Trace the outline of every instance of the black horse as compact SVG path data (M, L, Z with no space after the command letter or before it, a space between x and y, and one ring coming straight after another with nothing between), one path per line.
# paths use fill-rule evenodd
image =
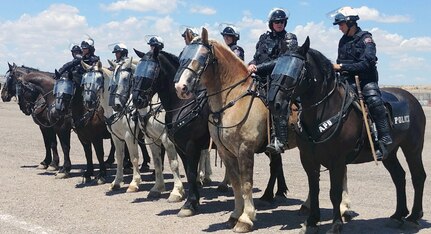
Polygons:
M288 98L293 101L299 97L301 104L297 141L300 152L301 161L308 177L311 207L311 212L304 226L305 231L315 230L320 219L318 195L319 195L319 169L321 164L330 171L330 196L333 207L333 223L331 229L332 233L339 233L342 227L342 221L340 211L340 202L342 198L342 182L346 164L368 162L373 160L365 129L362 113L356 105L357 101L355 93L346 82L340 80L333 70L331 62L318 51L310 48L309 37L303 45L279 58L272 74L272 79L282 85L277 98ZM390 174L395 185L397 194L397 203L395 212L390 218L400 224L406 223L416 225L423 215L422 205L424 185L426 177L422 160L426 119L422 107L414 96L405 90L397 88L382 89L382 95L390 114L390 118L392 125L391 134L394 140L388 149L388 158L383 160L383 164ZM399 148L403 150L412 178L414 190L414 204L410 215L406 204L405 173L396 155Z
M169 130L170 137L176 146L178 153L182 159L187 176L189 187L188 196L186 201L178 215L183 217L194 215L198 206L200 196L198 190L198 184L196 183L197 171L201 150L208 149L210 137L208 127L208 121L209 111L207 100L203 95L194 99L179 99L176 93L173 79L179 66L179 61L177 56L163 51L159 51L157 48L152 52L145 53L135 50L136 53L141 59L136 68L134 86L132 95L134 104L137 108L143 108L148 105L154 93L158 93L160 99L163 106L167 113L165 122ZM271 201L274 197L273 192L276 178L278 183L278 189L275 195L285 196L287 190L281 162L281 157L271 162L271 176L262 199Z
M52 93L55 81L52 76L52 73L40 72L31 72L18 77L14 76L10 78L16 80L16 94L18 97L18 104L22 112L27 115L31 115L35 123L44 128L52 128L58 137L63 151L64 157L63 167L56 173L56 178L67 178L71 169L70 152L70 144L71 124L69 120L65 119L60 120L56 119L53 119L50 111L54 100ZM54 154L53 166L58 165L58 159L56 159ZM49 137L51 144L55 140L55 135Z
M56 132L54 128L48 124L47 125L40 123L36 117L32 116L34 120L38 125L43 137L45 149L45 157L43 161L39 164L37 168L42 169L46 169L49 171L54 171L58 170L59 166L59 157L58 153L57 146ZM17 83L19 86L21 82L18 78L22 76L31 72L40 72L39 70L34 68L24 66L18 67L14 62L12 65L8 63L8 70L5 77L6 79L5 83L1 92L1 97L4 102L10 102L12 98L17 95L16 91ZM53 76L53 73L45 73L52 76ZM26 99L25 95L20 98ZM31 96L34 94L26 93Z

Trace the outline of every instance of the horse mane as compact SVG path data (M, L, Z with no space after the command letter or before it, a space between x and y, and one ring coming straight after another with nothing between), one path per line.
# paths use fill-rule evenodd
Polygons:
M167 58L169 62L173 63L175 66L179 66L179 60L178 56L175 55L171 53L164 51L160 51L159 53L163 55Z
M324 55L319 51L315 49L310 48L308 51L308 54L313 60L316 64L319 64L319 66L315 66L320 69L320 72L327 78L333 78L335 75L335 73L332 66L332 62Z

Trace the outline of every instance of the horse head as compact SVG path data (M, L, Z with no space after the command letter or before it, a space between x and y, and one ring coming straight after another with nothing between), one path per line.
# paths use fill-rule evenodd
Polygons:
M29 82L17 82L16 87L16 95L18 98L18 104L20 108L21 111L26 115L31 115L34 109L35 104L40 94L39 90L35 87L35 85Z
M133 104L139 109L145 108L151 101L151 99L155 92L154 85L160 73L160 63L158 58L159 52L157 46L151 53L151 51L146 54L138 50L134 49L136 54L141 58L139 62L136 67L136 70L133 77L134 82L133 86L132 97Z
M131 80L132 74L132 58L125 60L118 64L114 63L108 59L108 61L113 69L113 73L110 80L109 89L109 98L108 105L112 107L114 111L118 112L122 110L127 106L127 101L129 100L131 85L132 87L132 78Z
M202 75L205 71L207 67L210 62L214 61L214 57L212 45L210 45L208 38L208 34L207 30L203 27L201 36L193 37L189 31L186 32L186 38L190 38L191 40L190 44L186 45L180 57L180 69L178 70L174 79L178 97L183 99L187 99L193 97L194 92L199 84Z
M66 77L60 75L60 74L56 69L55 72L56 82L54 86L53 93L55 97L54 109L56 113L56 116L64 116L68 111L71 105L73 97L75 93L76 88L73 81L73 76L72 72L67 72L65 73Z
M81 86L83 89L82 95L83 97L83 103L85 107L89 110L93 110L99 107L101 93L104 92L104 78L102 70L102 64L99 60L95 65L89 65L82 61L81 60L81 65L86 71L82 78L81 82Z

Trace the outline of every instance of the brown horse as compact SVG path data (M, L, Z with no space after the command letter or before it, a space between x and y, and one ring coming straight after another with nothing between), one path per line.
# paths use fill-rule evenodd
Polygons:
M57 171L59 167L59 157L57 148L56 129L48 124L44 124L39 121L38 120L36 115L32 115L34 121L39 127L41 131L43 137L45 149L45 157L43 161L38 165L37 169L46 169L49 171ZM16 93L17 87L21 87L21 82L20 77L31 72L40 72L39 70L30 67L22 66L18 66L14 63L12 64L8 64L9 68L6 74L6 81L1 92L1 97L4 102L10 102L13 97L19 95ZM21 103L28 98L32 98L33 94L28 92L21 96ZM49 73L45 74L52 76L55 74Z
M237 232L251 232L256 215L252 197L254 154L258 152L263 152L267 142L267 122L268 110L265 105L257 96L254 83L244 63L225 45L208 39L208 32L204 27L201 37L194 38L190 45L186 46L181 56L180 67L175 77L177 94L181 98L190 98L193 92L201 85L207 88L208 101L210 108L209 128L211 137L214 141L227 168L228 176L231 181L235 199L235 208L229 219L228 224Z
M301 105L297 142L302 164L308 176L311 211L302 231L306 233L317 232L317 223L320 219L320 214L318 197L319 193L319 172L320 164L329 169L331 182L330 195L333 206L333 222L330 233L340 233L343 224L340 212L340 204L342 197L342 182L346 164L368 162L373 160L368 141L366 137L364 122L361 111L355 107L355 97L354 92L346 82L339 80L332 68L332 63L319 52L310 48L310 42L308 37L303 45L285 54L279 58L271 76L272 80L277 80L282 86L281 90L288 99L293 100L299 97ZM415 97L407 91L398 88L382 89L382 96L390 113L390 119L393 126L391 133L394 141L388 148L388 158L383 160L383 164L390 174L395 185L397 194L397 203L395 212L390 218L398 224L406 224L416 226L423 215L422 203L424 186L426 175L422 160L426 119L423 109ZM397 157L398 148L402 149L410 171L414 188L414 203L410 216L406 203L405 172Z

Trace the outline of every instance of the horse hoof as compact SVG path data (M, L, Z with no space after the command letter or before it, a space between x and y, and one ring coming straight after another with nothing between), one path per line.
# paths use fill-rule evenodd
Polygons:
M48 171L57 171L59 169L58 166L49 165L46 169Z
M302 234L314 234L318 233L318 229L319 231L318 227L307 226L303 224L302 223L302 227L299 233Z
M119 190L121 188L120 184L111 184L110 188L109 189L110 191Z
M310 209L307 207L303 205L301 205L299 212L298 212L300 216L308 216L310 213Z
M169 199L168 197L168 202L170 203L174 203L181 202L183 200L183 196L176 195L174 194L170 194Z
M233 230L234 232L241 233L251 232L253 227L252 226L251 224L242 222L240 221L238 221Z
M42 164L40 164L35 168L37 169L44 170L48 168L48 165L47 165L40 163Z
M70 177L70 174L66 172L60 172L55 175L55 179L65 179Z
M203 186L210 186L212 182L213 181L209 178L204 178L202 182Z
M403 219L399 219L392 217L391 217L387 223L384 225L387 227L395 229L398 229L402 227L404 223L404 220Z
M410 230L419 230L420 228L420 224L416 221L411 220L407 219L406 219L403 225L403 229Z
M229 229L233 229L236 225L238 221L238 219L236 218L230 217L226 224L227 228Z
M352 220L354 216L354 213L352 211L348 210L346 211L342 214L342 217L344 222L348 222Z
M152 200L157 199L159 199L161 196L161 192L155 191L150 191L147 197L147 198Z
M91 176L83 176L82 182L83 184L87 184L91 182L92 181Z
M329 234L339 234L341 232L343 225L343 223L339 220L338 220L334 222L331 227L326 233Z
M133 193L138 192L139 188L136 186L129 186L126 192L129 193Z
M217 187L217 191L223 193L227 193L228 191L228 186L225 184L221 184Z
M97 184L100 185L107 183L106 182L106 178L104 177L99 177L97 181Z
M182 208L181 209L177 215L177 216L182 218L186 217L190 217L195 215L197 213L194 210Z

